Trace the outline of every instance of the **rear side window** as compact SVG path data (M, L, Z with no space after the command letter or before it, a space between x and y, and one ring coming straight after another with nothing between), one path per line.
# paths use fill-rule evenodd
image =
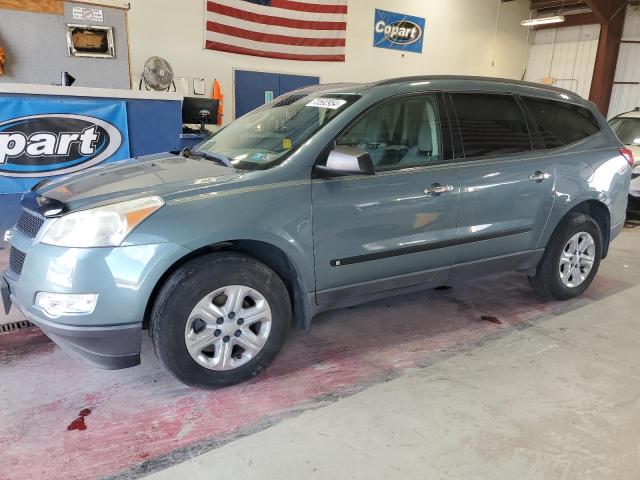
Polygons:
M600 128L590 111L586 108L562 102L530 98L522 98L532 116L546 148L550 149L557 148L577 142L599 132Z
M532 147L528 128L522 111L515 98L509 95L465 93L456 93L451 95L455 106L463 142L465 157L469 158L521 153L531 151Z

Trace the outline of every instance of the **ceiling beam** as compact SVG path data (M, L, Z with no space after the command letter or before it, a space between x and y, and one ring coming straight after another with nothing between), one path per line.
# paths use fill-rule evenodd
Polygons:
M535 10L537 14L552 13L559 14L568 11L582 9L586 9L587 6L583 0L531 0L530 5L531 9Z
M601 24L609 23L615 15L619 14L625 8L621 8L627 3L625 0L585 0L588 5L599 20Z
M566 15L565 20L562 24L553 24L541 25L534 27L534 30L540 30L561 28L578 26L598 24L600 23L598 19L592 12L585 13Z

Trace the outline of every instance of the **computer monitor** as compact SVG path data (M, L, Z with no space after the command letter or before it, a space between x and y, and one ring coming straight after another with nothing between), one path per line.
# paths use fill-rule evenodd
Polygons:
M215 100L203 97L187 97L183 98L182 111L183 124L200 124L200 128L201 132L206 133L205 125L217 124L218 116L219 100Z

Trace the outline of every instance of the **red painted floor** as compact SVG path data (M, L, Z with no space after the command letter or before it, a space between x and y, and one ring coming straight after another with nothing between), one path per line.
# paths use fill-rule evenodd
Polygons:
M309 333L293 330L282 353L265 373L248 383L218 391L197 390L181 385L161 369L145 336L142 366L120 371L99 371L70 358L36 329L0 335L0 479L83 479L108 477L135 478L203 452L236 438L262 429L282 419L352 393L413 368L424 366L518 328L524 328L539 320L577 307L624 289L627 285L600 274L584 298L564 303L542 303L530 289L523 275L511 274L467 283L448 290L413 294L325 314L315 320Z

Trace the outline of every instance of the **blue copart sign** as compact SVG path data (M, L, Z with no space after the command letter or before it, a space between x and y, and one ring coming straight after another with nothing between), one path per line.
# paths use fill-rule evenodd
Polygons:
M374 47L400 50L421 53L423 45L423 40L425 29L425 20L424 18L376 9L374 21Z
M30 98L0 97L2 115L0 119L0 194L20 193L26 191L43 178L69 174L105 162L124 159L130 157L126 105L125 101L83 100L45 100Z

